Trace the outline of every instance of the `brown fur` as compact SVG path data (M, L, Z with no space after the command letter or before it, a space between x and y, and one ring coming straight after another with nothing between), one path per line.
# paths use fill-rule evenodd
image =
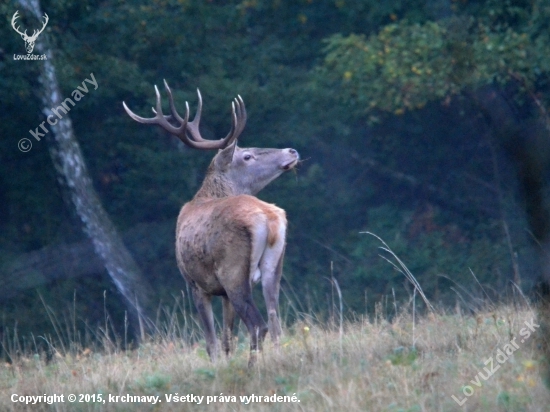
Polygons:
M283 224L286 226L287 223L286 218L286 214L282 209L278 209L275 211L271 209L268 209L264 211L268 219L268 226L269 230L268 235L268 242L269 246L273 246L277 242L278 238L278 231L279 225ZM280 211L282 211L282 218L280 212Z

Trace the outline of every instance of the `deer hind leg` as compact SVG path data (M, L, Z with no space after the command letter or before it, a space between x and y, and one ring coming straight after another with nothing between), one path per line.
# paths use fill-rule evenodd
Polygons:
M211 296L196 286L192 286L193 299L203 326L207 349L209 355L212 362L216 362L218 353L218 344L216 336L213 313L212 309Z
M252 297L251 288L248 278L236 288L226 288L227 295L235 311L244 322L250 335L250 353L249 367L256 361L256 351L261 350L261 345L267 333L268 329L259 311L254 303Z
M285 247L285 237L286 225L280 223L278 229L278 235L275 242L270 245L268 244L261 258L259 266L261 271L261 277L264 299L267 307L269 332L275 347L278 348L280 336L282 332L278 315L278 308L280 285Z
M223 296L223 335L222 345L226 356L229 356L233 349L233 343L232 332L234 328L234 324L235 318L236 313L234 308L227 296Z

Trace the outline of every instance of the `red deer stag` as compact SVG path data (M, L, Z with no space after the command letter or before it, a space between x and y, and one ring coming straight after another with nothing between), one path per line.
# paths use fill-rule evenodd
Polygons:
M244 103L240 95L232 104L232 127L227 136L220 140L208 140L201 137L199 126L202 108L202 99L198 90L198 109L193 121L189 121L189 107L187 103L184 119L177 113L170 88L164 81L169 100L171 115L166 116L162 113L160 93L155 85L156 105L155 118L143 118L136 115L123 103L125 110L132 119L142 124L156 124L177 137L189 147L203 150L218 149L217 153L211 161L202 185L192 200L185 204L179 214L176 231L176 254L178 266L183 276L192 289L193 299L203 325L208 353L212 361L217 360L218 348L211 302L212 296L221 296L223 300L223 349L228 356L232 348L232 332L236 313L243 320L251 337L249 365L252 365L268 330L274 343L278 348L281 331L278 316L278 301L283 262L287 221L284 210L254 197L260 190L283 173L295 167L299 159L298 151L290 148L281 149L243 148L237 147L237 139L245 127L247 116ZM268 316L268 327L252 299L252 286L261 280Z

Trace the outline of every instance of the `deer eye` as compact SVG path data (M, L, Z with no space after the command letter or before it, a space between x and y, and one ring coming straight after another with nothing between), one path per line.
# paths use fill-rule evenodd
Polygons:
M250 154L246 154L244 157L245 162L246 161L250 160L252 156Z

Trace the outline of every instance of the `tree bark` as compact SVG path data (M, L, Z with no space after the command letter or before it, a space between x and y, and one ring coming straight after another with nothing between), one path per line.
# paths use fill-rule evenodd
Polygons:
M93 243L94 249L117 288L124 298L130 315L134 318L134 325L139 331L135 336L143 338L145 330L152 331L153 327L149 313L151 306L150 288L137 265L123 243L109 217L103 208L93 186L79 145L74 134L72 123L66 112L51 129L53 137L49 142L49 150L60 180L67 189L76 212L82 222L84 231ZM48 34L43 31L36 41L36 49L42 54L46 54L47 60L43 61L42 73L39 79L42 87L40 95L45 116L53 115L52 109L59 107L63 101L54 66L52 63L53 57L52 49L48 47ZM20 5L40 20L43 15L38 0L18 0Z

